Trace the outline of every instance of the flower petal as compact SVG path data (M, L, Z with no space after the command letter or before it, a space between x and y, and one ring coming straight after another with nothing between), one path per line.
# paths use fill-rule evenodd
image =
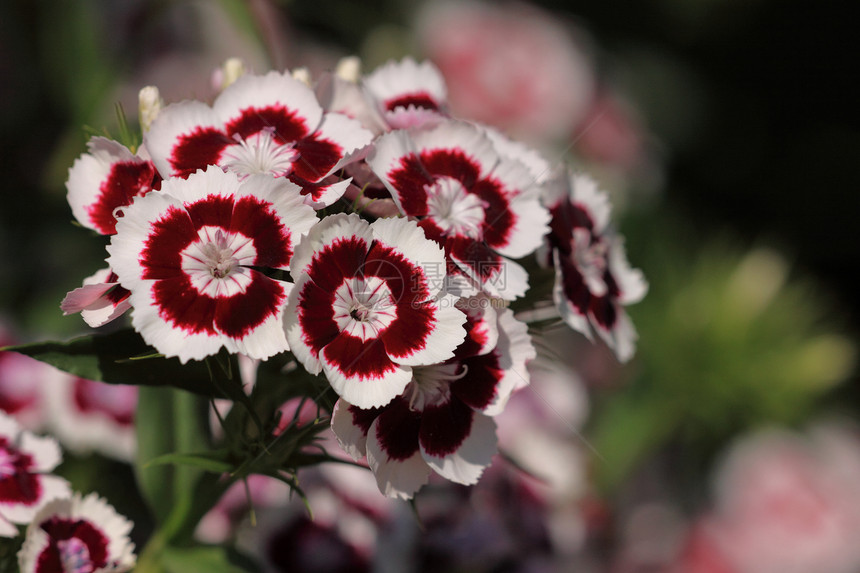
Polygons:
M427 196L425 187L434 181L422 168L418 161L417 148L406 130L398 130L383 135L375 141L373 149L368 156L367 163L389 191L401 213L412 216L424 216L427 212Z
M84 279L83 286L69 292L59 306L65 315L80 312L84 321L91 327L96 328L114 320L131 308L129 300L129 291L120 286L110 268L105 268Z
M17 527L0 515L0 537L14 538L18 536L19 532Z
M341 169L346 165L360 159L373 138L373 134L361 126L359 122L339 113L326 113L323 117L322 121L314 135L314 140L329 143L336 152L336 162L321 176L314 180L318 181L324 177ZM308 150L300 146L303 159L307 156Z
M367 461L376 479L380 491L388 497L410 499L428 480L431 470L422 457L418 444L418 436L420 420L402 399L398 398L376 418L370 427L367 444Z
M526 365L537 356L526 324L514 318L513 313L508 309L504 309L499 312L498 319L499 334L497 347L489 354L474 357L461 361L467 368L467 375L452 384L452 392L466 404L488 416L498 415L504 408L512 393L516 390L528 385L530 377Z
M244 138L259 132L265 127L274 128L277 141L282 142L290 142L300 140L316 130L321 121L323 112L312 90L306 85L289 74L272 71L263 76L246 74L225 89L217 98L213 106L214 115L222 121L227 135L237 134Z
M374 338L364 341L342 332L320 352L320 357L326 377L334 390L342 397L359 408L369 408L382 406L403 392L412 377L411 368L394 363L387 355L382 341Z
M65 479L52 475L33 475L34 483L39 496L31 503L9 503L5 498L0 503L0 514L9 521L20 524L29 524L41 508L47 503L54 499L68 497L72 492L70 485Z
M553 254L555 269L555 278L553 290L553 299L562 319L572 329L586 336L589 340L593 340L593 336L587 313L590 296L584 282L570 260L555 249Z
M437 68L429 61L418 63L412 58L407 57L399 61L390 61L377 68L364 78L364 85L373 97L379 101L383 110L392 111L399 107L413 106L431 110L439 110L445 106L447 92L443 77Z
M407 272L410 274L399 277L402 282L409 285L409 300L424 301L435 298L440 292L444 284L439 280L445 271L445 258L443 249L434 242L427 239L423 231L415 222L397 218L381 218L370 225L378 244L386 247L385 255L371 251L365 264L365 273L379 276L377 266L388 268L392 263L392 255L403 258L408 265L402 269L391 269L395 272ZM374 263L374 259L380 260L383 256L388 263Z
M331 424L332 429L340 445L353 459L357 461L366 455L367 436L371 425L380 412L377 408L362 409L350 404L345 400L341 398L336 403L332 413Z
M408 308L398 309L398 317L381 336L389 357L399 364L414 366L436 364L452 358L456 349L465 340L466 332L463 326L466 320L465 314L455 307L456 298L449 295L437 300L429 301L420 305L412 304ZM415 337L420 333L420 338Z
M144 134L144 144L160 174L164 177L178 176L183 178L208 165L216 165L220 163L223 150L234 142L223 131L223 123L210 107L200 101L184 101L164 107L151 125L151 129Z
M103 234L113 234L116 222L115 209L129 205L135 196L145 194L151 190L156 174L154 165L149 161L136 156L124 146L114 141L101 137L93 137L88 143L88 152L77 159L69 171L69 177L67 182L68 200L75 218L84 226Z
M302 274L291 292L285 312L283 328L291 351L308 372L316 375L322 371L322 363L318 354L338 333L337 326L333 319L331 308L333 296L319 288L307 274Z
M373 234L368 224L355 214L337 214L326 217L310 230L297 246L291 262L291 274L296 280L303 275L308 274L314 257L317 252L330 250L338 243L352 242L363 244L365 254L373 241ZM342 270L346 270L335 259L334 263Z
M471 485L477 482L485 468L489 466L496 451L495 422L490 418L474 411L458 400L452 400L445 404L425 408L422 414L421 427L419 437L422 457L432 469L445 478L460 484Z

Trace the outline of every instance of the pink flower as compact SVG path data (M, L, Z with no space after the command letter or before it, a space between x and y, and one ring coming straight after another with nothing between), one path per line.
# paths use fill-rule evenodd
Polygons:
M0 412L0 536L15 537L18 532L12 523L25 524L30 522L42 506L52 498L69 495L69 485L64 479L48 474L61 462L61 451L55 440L47 437L40 437L21 429L14 419Z
M45 372L53 370L50 366L16 352L0 352L0 414L5 413L9 415L25 428L31 430L39 429L44 423L45 414L41 389L41 382L45 376ZM15 344L16 340L8 336L0 324L0 346Z
M337 113L325 113L309 87L287 74L272 72L264 76L244 75L218 95L212 108L201 102L189 100L163 108L145 136L145 144L152 154L154 163L162 175L185 177L209 165L217 165L243 176L263 173L276 177L285 177L301 187L303 192L316 207L330 205L341 196L349 181L329 180L330 176L357 157L357 153L371 142L372 134L361 127L358 122Z
M136 449L134 419L137 403L138 390L136 386L108 384L77 377L54 369L53 375L47 378L45 397L51 430L68 450L80 454L88 454L95 451L112 458L132 462Z
M601 163L616 166L622 170L631 171L640 166L647 160L645 134L642 126L634 113L621 98L607 89L603 89L594 100L586 116L581 123L581 127L575 130L577 150L586 158Z
M610 228L610 208L608 196L598 189L596 182L587 175L561 173L548 185L545 201L552 215L551 229L541 256L545 264L554 264L556 271L556 281L553 294L555 303L563 319L570 327L591 339L594 331L613 349L618 359L623 362L631 358L635 350L636 332L623 307L641 300L647 291L647 284L641 272L630 267L621 241Z
M253 510L258 511L263 508L278 505L282 506L290 497L290 487L278 480L262 475L250 475L245 480L234 483L222 496L216 505L202 518L195 531L195 537L204 542L213 544L226 542L234 532L236 525Z
M857 544L860 528L860 438L854 429L835 425L817 427L806 436L775 430L762 432L744 439L732 448L716 474L716 506L705 522L705 531L725 560L737 573L797 573L813 571L821 573L849 573L860 569L860 549Z
M157 189L161 179L144 151L143 156L134 154L121 144L103 137L93 137L88 143L89 152L78 158L70 169L67 184L67 197L75 217L81 225L94 230L103 235L112 235L115 231L117 210L130 204L135 197L146 194L153 189Z
M64 315L80 312L83 319L88 325L94 328L102 326L114 320L131 308L129 298L130 292L119 285L118 278L109 268L105 268L84 279L83 286L69 292L61 303L60 307Z
M573 40L571 30L564 27L549 15L524 4L496 5L484 2L431 2L419 16L419 39L428 58L436 64L447 82L449 102L454 115L492 125L530 141L565 138L586 112L594 90L594 78L590 60Z
M131 292L132 324L146 342L168 357L178 356L182 363L217 353L221 347L263 360L288 348L280 323L290 284L269 278L258 268L289 269L293 250L301 234L306 233L317 220L313 210L304 204L297 186L284 179L275 179L266 175L250 176L243 181L235 174L211 167L184 179L174 178L164 181L161 191L139 198L127 208L108 247L110 267L116 272L119 283Z
M462 325L465 318L442 292L444 277L444 258L440 247L427 239L415 223L401 219L380 219L369 225L355 214L328 216L305 237L295 251L292 274L299 279L290 295L284 326L292 352L308 371L315 374L323 371L335 391L346 400L361 407L382 406L400 394L412 378L413 367L437 363L450 358L465 335ZM443 271L441 277L428 274L427 268Z
M63 571L102 573L119 573L129 571L135 566L134 546L128 537L133 524L94 493L84 497L76 494L72 497L53 500L38 513L28 527L23 545L18 555L21 573L51 573Z
M342 398L336 404L332 419L332 428L343 448L356 460L366 456L381 492L389 497L410 498L427 482L431 469L446 479L468 485L476 483L496 452L495 424L492 418L501 411L513 391L528 384L527 362L536 356L524 324L514 319L511 312L505 308L496 315L489 307L480 312L468 306L469 301L488 299L470 299L460 303L468 311L467 338L458 348L454 357L442 363L413 369L411 381L402 394L381 408L361 409Z
M407 216L418 219L427 236L443 245L455 268L489 294L511 300L523 295L528 287L528 275L522 267L507 257L520 258L540 247L549 217L539 199L540 188L526 166L513 158L500 154L484 131L465 122L447 121L431 129L416 131L394 131L380 137L368 162L375 173L385 184L401 211Z

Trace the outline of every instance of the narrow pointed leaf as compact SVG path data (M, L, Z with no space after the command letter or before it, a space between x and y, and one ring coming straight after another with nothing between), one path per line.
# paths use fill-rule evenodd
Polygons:
M164 358L144 342L138 333L129 328L108 334L98 334L82 336L65 342L44 342L7 347L0 349L18 352L80 377L108 383L144 386L171 386L209 397L235 397L226 394L228 386L225 374L215 368L211 373L205 362L191 361L183 365L175 358ZM224 379L224 384L213 383L212 376L218 381Z

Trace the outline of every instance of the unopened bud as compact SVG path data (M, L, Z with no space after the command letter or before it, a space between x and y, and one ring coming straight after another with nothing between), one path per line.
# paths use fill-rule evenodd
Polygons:
M335 74L342 79L351 82L356 83L359 81L361 73L361 60L356 56L349 56L340 59L335 69Z
M221 66L221 88L222 90L240 78L245 75L245 62L244 62L238 58L228 58Z
M158 88L154 86L145 86L139 92L139 121L143 132L147 132L160 112L164 104Z
M292 72L292 77L300 81L309 86L311 85L311 76L309 70L305 67L295 68Z

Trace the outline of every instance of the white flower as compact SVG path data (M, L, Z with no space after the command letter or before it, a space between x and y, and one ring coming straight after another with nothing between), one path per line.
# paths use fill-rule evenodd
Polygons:
M133 524L105 501L94 493L82 498L79 493L73 496L54 500L45 506L35 517L27 529L24 543L18 555L21 573L53 573L57 572L120 573L132 570L135 563L134 546L129 537Z
M27 431L22 430L12 418L0 411L0 535L7 536L17 535L17 530L9 523L28 524L44 504L53 498L69 495L69 485L64 479L48 474L61 462L61 451L56 441L48 437L39 437Z

